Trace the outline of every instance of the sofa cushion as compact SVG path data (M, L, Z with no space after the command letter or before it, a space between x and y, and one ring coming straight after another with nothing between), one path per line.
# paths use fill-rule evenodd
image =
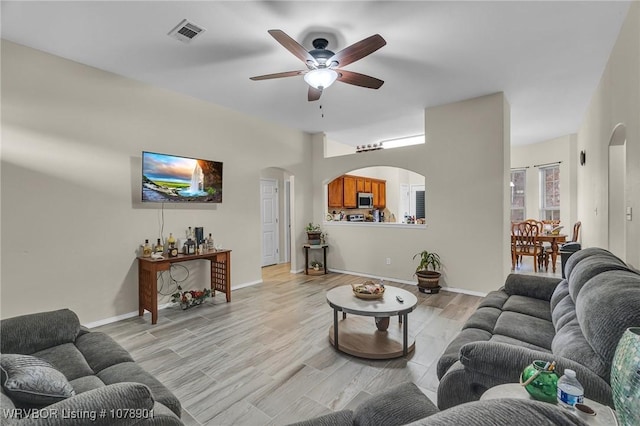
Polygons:
M555 278L532 275L511 274L507 276L505 281L504 290L509 296L517 295L542 300L548 302L552 295L560 280Z
M551 305L551 312L552 322L557 332L559 330L566 324L576 317L575 310L575 305L569 293L568 282L564 281L558 287L552 298Z
M640 324L640 275L632 271L612 270L600 274L590 280L583 287L576 302L576 312L578 321L585 338L588 343L610 369L618 342L627 328ZM601 376L608 381L609 369Z
M89 375L94 375L93 371L87 363L84 357L73 343L67 343L42 350L38 352L34 353L34 355L47 361L64 374L68 380L73 380L77 378Z
M545 320L551 322L551 314L549 301L524 296L512 295L505 303L503 307L503 311L509 311L524 314Z
M498 334L494 334L489 341L499 343L505 343L511 345L518 346L547 353L551 353L550 349L538 346L518 339Z
M94 375L87 376L81 377L71 381L70 382L74 389L77 395L78 394L101 387L105 386L105 383L96 376Z
M80 332L81 327L77 314L67 309L56 311L37 313L0 320L0 353L32 354L38 351L65 343L73 343Z
M141 383L149 387L155 400L165 405L179 417L181 413L181 405L179 401L165 386L136 363L132 362L126 362L114 365L103 370L96 375L107 385L125 382L132 382Z
M76 343L78 349L84 357L94 373L98 373L104 369L113 365L124 362L133 362L133 359L129 353L109 336L100 332L91 332L78 337Z
M485 307L491 307L501 309L505 302L508 300L509 296L504 290L504 288L491 292L487 294L480 303L478 307L480 308Z
M0 367L2 375L2 386L5 393L18 405L23 405L29 407L39 407L49 405L75 395L74 389L62 373L57 370L50 364L44 360L29 355L13 354L2 354L0 360Z
M552 351L554 355L570 359L583 365L607 381L609 381L608 377L610 368L602 358L593 349L587 342L583 334L578 320L575 318L560 329L554 338L552 345Z
M527 315L506 311L499 317L494 330L494 334L499 334L538 346L543 348L550 349L555 331L552 322Z
M611 256L615 259L617 258L610 252L604 249L595 247L591 247L580 250L572 254L567 260L565 266L565 275L567 280L569 280L573 272L574 267L585 259L589 258L595 255L604 255Z
M607 252L594 255L589 257L588 261L582 261L575 265L571 276L568 280L569 284L569 291L572 298L575 302L582 287L588 283L591 279L604 272L614 270L621 270L628 271L627 266L619 259L610 253ZM602 284L607 284L607 281L598 281Z
M493 332L495 325L498 319L502 312L500 309L492 307L483 307L479 308L471 315L463 326L463 329L470 328L480 329L491 333Z
M356 408L354 412L354 425L359 426L400 426L431 415L439 411L437 407L425 396L415 384L408 382L395 387L368 399Z
M569 294L568 285L568 281L565 279L560 282L556 288L550 300L550 309L552 313L557 305L563 298Z
M350 410L342 410L317 417L288 425L289 426L351 426L353 423L353 412Z

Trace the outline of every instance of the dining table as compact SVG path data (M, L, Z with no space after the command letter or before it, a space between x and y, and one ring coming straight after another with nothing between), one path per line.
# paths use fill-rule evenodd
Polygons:
M555 273L556 271L556 262L559 250L559 243L563 243L567 241L568 234L551 234L541 233L537 235L537 242L546 242L551 244L551 258L552 272ZM513 243L515 238L512 234L511 238Z

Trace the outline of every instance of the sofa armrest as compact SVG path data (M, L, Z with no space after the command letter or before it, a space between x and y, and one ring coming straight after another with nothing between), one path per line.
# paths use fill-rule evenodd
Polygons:
M0 323L0 353L32 354L51 347L74 342L80 332L80 323L76 314L68 309L55 310L57 311L42 312L4 319Z
M507 294L512 295L519 295L547 301L550 301L552 295L558 285L562 280L557 278L545 277L530 275L514 274L510 274L505 281L504 289Z
M126 382L105 386L82 393L46 407L47 418L31 419L26 419L19 423L20 425L47 426L81 426L89 423L93 426L111 426L134 425L149 423L153 424L154 409L154 402L151 392L147 386L137 383ZM177 424L182 424L176 416Z
M586 397L606 405L613 406L610 385L598 375L582 365L572 360L549 353L533 350L528 348L493 342L477 342L462 346L460 354L460 360L465 369L496 378L500 383L507 383L518 382L523 369L535 360L550 361L556 361L556 369L559 376L563 374L565 369L573 369L578 379L584 388Z

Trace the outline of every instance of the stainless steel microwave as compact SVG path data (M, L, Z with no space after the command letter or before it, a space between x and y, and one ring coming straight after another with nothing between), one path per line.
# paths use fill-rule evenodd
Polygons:
M358 203L358 208L366 209L370 209L373 208L373 194L371 193L358 193L357 196Z

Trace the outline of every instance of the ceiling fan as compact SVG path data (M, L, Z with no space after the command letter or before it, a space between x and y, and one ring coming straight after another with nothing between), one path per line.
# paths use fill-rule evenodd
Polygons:
M349 46L337 53L327 50L328 41L322 37L313 40L313 50L309 51L281 30L268 30L268 33L272 36L284 47L305 63L307 69L303 70L283 72L252 77L250 79L255 81L303 75L305 81L309 84L308 101L315 101L320 99L323 90L327 88L337 80L345 83L367 88L378 89L383 85L384 81L367 75L345 70L341 68L365 57L386 45L386 41L378 33Z

